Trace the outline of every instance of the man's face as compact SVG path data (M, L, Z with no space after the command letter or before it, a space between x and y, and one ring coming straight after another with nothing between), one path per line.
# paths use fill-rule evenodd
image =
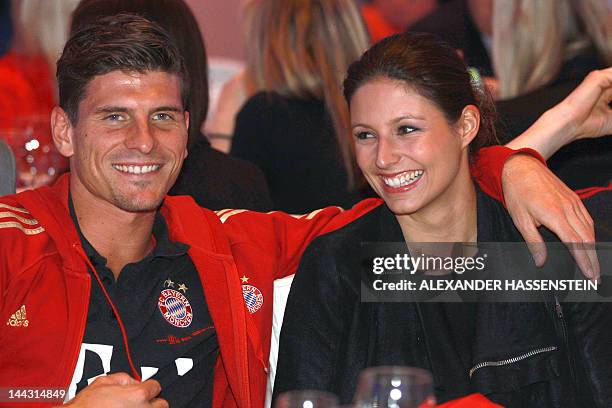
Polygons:
M144 73L115 71L95 77L87 86L84 99L79 103L78 121L68 128L68 143L59 150L70 159L72 175L71 186L73 194L102 204L107 203L127 212L143 212L155 210L161 203L167 192L175 182L187 153L188 113L184 111L181 96L181 82L177 75L157 71Z

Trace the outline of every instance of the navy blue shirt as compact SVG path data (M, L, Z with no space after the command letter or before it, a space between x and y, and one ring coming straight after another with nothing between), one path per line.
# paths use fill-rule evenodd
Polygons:
M83 247L125 326L131 358L143 380L153 378L160 382L162 389L160 396L168 401L171 407L212 406L213 369L219 350L217 338L197 270L187 252L187 245L169 240L167 226L162 216L157 213L153 228L153 235L156 241L155 249L142 260L125 266L116 280L112 272L106 265L106 259L99 254L81 233L71 202L71 214L80 236ZM86 328L79 358L69 393L80 392L97 376L119 372L131 373L123 338L116 316L93 272L89 270L92 280Z

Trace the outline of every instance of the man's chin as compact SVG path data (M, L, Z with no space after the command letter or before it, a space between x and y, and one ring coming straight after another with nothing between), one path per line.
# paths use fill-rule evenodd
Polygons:
M115 197L114 204L122 210L130 212L149 212L156 211L161 205L163 201L164 196L146 197L124 197L126 196Z

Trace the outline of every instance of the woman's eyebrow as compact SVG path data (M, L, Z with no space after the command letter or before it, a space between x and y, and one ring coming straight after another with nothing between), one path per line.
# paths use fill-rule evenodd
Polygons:
M408 114L392 119L387 123L392 124L394 124L406 119L415 120L425 120L425 118L409 114Z

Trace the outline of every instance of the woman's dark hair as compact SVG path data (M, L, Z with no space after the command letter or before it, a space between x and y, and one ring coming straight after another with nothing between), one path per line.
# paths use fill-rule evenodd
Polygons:
M207 57L203 40L198 24L187 4L182 0L82 0L73 13L70 33L77 31L82 27L96 21L105 16L111 16L121 13L130 13L137 14L160 25L170 36L183 58L190 80L189 96L186 106L190 114L189 139L190 145L201 137L200 129L207 116L209 100Z
M359 60L350 65L344 83L344 94L347 104L359 87L374 79L385 78L399 81L412 88L439 107L449 122L454 123L458 120L465 106L474 105L478 107L481 115L479 133L470 145L470 154L474 155L480 148L498 143L495 128L496 111L490 95L484 86L474 84L465 64L454 49L434 35L422 33L406 33L385 38L366 51Z

